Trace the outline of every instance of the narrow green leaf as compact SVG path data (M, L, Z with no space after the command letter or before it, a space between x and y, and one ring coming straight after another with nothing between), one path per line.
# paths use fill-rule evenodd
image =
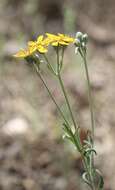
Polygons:
M90 182L87 178L88 174L87 172L84 172L82 176L82 180L83 179L85 183L91 187L91 183Z

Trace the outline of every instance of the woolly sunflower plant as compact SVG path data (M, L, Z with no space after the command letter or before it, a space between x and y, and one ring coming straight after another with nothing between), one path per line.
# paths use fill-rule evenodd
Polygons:
M94 148L94 134L95 122L94 118L93 105L91 92L89 75L88 70L86 56L87 58L87 46L88 38L87 34L84 34L80 32L77 32L75 37L74 38L70 36L63 34L57 33L59 34L52 34L48 33L47 32L45 36L42 35L38 36L37 40L35 41L30 41L27 43L27 47L26 49L22 49L13 56L19 58L24 58L35 69L36 73L42 82L60 114L63 119L63 124L64 138L65 138L74 145L76 149L80 154L82 159L84 170L84 172L82 176L83 181L88 185L91 190L102 190L104 189L104 185L103 178L100 171L99 170L95 168L94 158L96 154L97 154L95 149ZM88 90L89 105L90 109L91 123L91 129L87 131L87 139L82 142L81 143L80 134L80 127L78 122L76 122L73 113L70 102L68 98L68 95L65 88L64 82L62 79L61 72L63 64L64 57L64 53L66 49L70 44L73 44L75 48L75 53L81 54L80 55L83 61L84 66L86 73L87 84ZM41 69L40 65L44 62L41 61L42 57L45 58L46 64L50 72L51 72L56 76L58 80L66 102L68 109L74 128L74 131L71 126L71 125L63 112L60 107L48 86L42 74L41 73ZM47 55L48 49L49 46L53 46L57 57L56 68L53 67ZM40 54L41 56L38 55Z

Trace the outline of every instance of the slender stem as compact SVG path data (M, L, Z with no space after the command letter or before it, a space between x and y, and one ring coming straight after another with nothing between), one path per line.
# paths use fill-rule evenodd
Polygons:
M57 75L56 71L54 69L50 63L46 55L44 53L43 55L47 63L49 68L54 75Z
M88 95L89 103L91 118L91 124L92 132L92 136L93 146L94 144L94 127L95 125L94 118L93 105L91 91L91 87L90 82L88 69L87 64L86 55L84 55L83 58L85 68L87 81L88 89Z
M91 184L90 186L92 190L95 190L94 184L92 182L92 177L88 167L87 162L84 156L84 154L83 156L81 152L82 160L84 168L88 174L89 175L89 179Z
M88 91L88 95L89 103L91 118L91 122L92 136L92 149L94 145L94 124L95 126L94 119L93 105L92 101L91 88L89 76L88 67L87 66L86 53L83 53L82 55L85 68L87 81ZM94 165L94 161L93 152L91 156L90 167L90 174L92 185L92 190L95 190L94 180L94 176L92 172L93 172L92 169L92 168Z
M63 92L67 105L72 119L75 129L75 131L78 127L76 124L75 120L74 119L74 118L70 105L67 95L66 90L65 92L65 88L63 82L61 78L61 76L58 72L58 78Z
M50 97L56 106L60 114L66 123L68 126L69 124L62 111L58 105L50 90L47 85L43 77L40 72L40 71L34 63L34 67L36 71L37 75L41 80L46 89L47 90Z
M63 47L62 46L62 51L60 64L59 70L61 71L63 64L64 52L65 48Z
M78 124L77 126L73 115L69 101L67 95L63 82L61 78L60 72L60 68L59 57L59 50L57 46L57 70L58 76L57 74L59 81L60 85L64 95L68 108L73 122L75 130L78 128Z

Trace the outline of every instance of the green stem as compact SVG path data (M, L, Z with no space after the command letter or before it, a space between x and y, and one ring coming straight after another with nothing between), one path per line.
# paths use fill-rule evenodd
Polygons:
M46 55L44 53L43 55L47 63L49 68L53 74L57 76L57 74L52 66L49 61Z
M62 80L61 77L60 73L58 73L58 78L63 92L67 105L72 119L75 129L75 131L78 127L76 124L75 120L74 119L74 118L70 105L67 95L67 93L66 93L64 85Z
M91 118L91 124L92 132L92 136L93 146L94 144L94 125L95 127L94 118L93 105L91 91L91 87L90 82L88 69L87 64L86 55L84 55L83 58L85 68L87 81L88 91L88 95L89 103Z
M57 46L57 70L58 76L57 74L59 81L60 85L64 95L68 108L73 122L75 130L78 128L78 124L77 126L76 123L71 109L69 101L67 95L63 82L61 78L60 72L60 68L59 57L59 50Z
M92 190L95 190L95 188L92 182L92 179L90 171L88 167L87 161L86 160L83 154L81 152L82 160L84 168L88 174L91 186L90 184L90 186Z
M36 71L37 75L41 80L46 89L47 90L50 97L54 103L56 105L57 109L62 117L66 123L68 126L69 124L64 115L62 111L58 105L50 90L47 85L43 77L40 72L40 71L36 65L34 64L33 64Z
M65 48L63 47L62 46L62 51L60 64L59 70L61 71L63 64L64 52Z
M88 95L89 103L91 118L91 122L92 136L92 149L94 145L94 124L95 126L94 119L93 105L92 101L91 88L89 76L88 67L87 66L86 53L83 53L82 56L85 68L87 81L88 91ZM94 167L94 163L93 152L92 154L91 158L92 156L90 163L90 174L92 185L92 190L95 190L94 180L94 176L92 172L93 172L92 169Z

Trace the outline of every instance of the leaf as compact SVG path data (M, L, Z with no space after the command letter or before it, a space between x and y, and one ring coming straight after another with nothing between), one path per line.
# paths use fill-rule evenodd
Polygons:
M73 132L69 126L65 123L63 123L64 128L63 128L65 132L67 135L66 134L67 137L66 138L70 140L75 146L77 148L78 152L81 152L82 147L80 145L79 141L79 137L78 132L76 133L77 132L73 133ZM77 135L76 136L76 134L77 134Z
M85 140L82 142L86 145L91 146L90 142L86 140Z
M75 50L75 54L77 54L79 50L79 47L76 47Z
M70 136L71 136L71 132L72 133L70 128L69 125L68 125L65 123L63 123L63 127L64 125L63 130Z
M84 155L88 156L87 155L89 156L91 152L94 152L96 156L97 154L96 150L92 148L89 148L85 150Z
M91 188L91 183L90 182L87 178L88 173L86 172L84 172L82 176L82 178L86 184L88 184Z
M104 186L104 181L102 175L100 171L96 169L97 174L99 175L99 179L98 190L103 190Z

